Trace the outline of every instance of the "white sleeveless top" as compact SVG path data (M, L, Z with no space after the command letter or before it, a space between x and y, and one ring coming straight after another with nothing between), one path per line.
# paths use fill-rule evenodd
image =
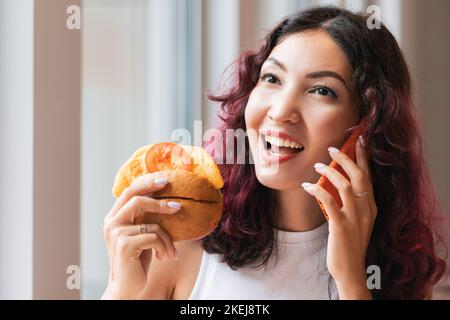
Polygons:
M202 261L196 282L189 298L191 300L216 299L227 300L247 300L251 299L260 300L317 299L339 299L335 283L328 271L326 264L326 255L328 236L328 223L327 222L312 230L304 232L292 232L277 230L278 257L276 265L274 255L270 257L268 262L263 267L256 269L245 267L233 270L225 263L220 262L220 255L203 252Z

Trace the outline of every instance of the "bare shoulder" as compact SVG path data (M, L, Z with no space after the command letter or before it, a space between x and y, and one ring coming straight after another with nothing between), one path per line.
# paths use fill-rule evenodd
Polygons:
M144 294L144 299L188 299L195 284L200 267L203 251L200 240L186 241L173 242L178 253L178 260L174 260L166 258L160 261L155 257L152 258L149 269L149 279Z

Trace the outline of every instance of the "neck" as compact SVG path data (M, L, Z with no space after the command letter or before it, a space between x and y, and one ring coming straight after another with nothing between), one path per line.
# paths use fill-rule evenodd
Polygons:
M276 192L279 207L278 216L278 229L289 231L298 232L309 231L319 226L325 222L325 218L315 198L300 188L298 189L280 190Z

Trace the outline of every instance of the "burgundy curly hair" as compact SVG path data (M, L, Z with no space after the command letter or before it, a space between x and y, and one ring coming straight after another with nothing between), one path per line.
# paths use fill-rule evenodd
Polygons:
M366 257L366 265L379 265L382 275L382 290L372 290L374 298L393 299L422 299L427 297L433 285L442 277L446 267L445 259L439 257L437 244L442 244L446 255L445 240L435 226L447 221L433 185L423 153L423 145L418 117L412 99L411 81L406 62L394 37L382 23L380 29L369 29L366 24L367 15L354 13L335 7L317 7L288 16L267 35L256 49L243 52L234 63L233 82L225 94L218 95L208 94L210 100L221 103L222 133L227 129L246 129L244 112L250 93L258 82L261 66L276 45L289 35L308 30L321 30L327 32L346 54L353 69L352 88L355 93L360 119L365 119L368 125L363 135L366 142L378 213ZM202 247L207 252L221 254L224 262L234 269L249 265L259 267L265 264L275 249L274 232L277 205L273 190L262 185L256 178L254 166L249 160L249 145L246 137L245 148L246 164L224 164L219 166L225 182L223 189L224 207L222 220L214 232L202 240ZM229 142L226 140L225 150L230 153Z

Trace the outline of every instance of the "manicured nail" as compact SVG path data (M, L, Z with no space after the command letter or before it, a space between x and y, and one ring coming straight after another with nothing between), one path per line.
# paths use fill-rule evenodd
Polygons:
M172 201L170 201L167 203L168 207L175 209L180 209L181 207L181 203L176 202Z
M155 184L158 185L162 185L167 184L168 180L167 182L167 179L163 178L156 178L154 181Z
M315 163L314 166L314 168L319 169L323 169L327 166L325 164L321 163Z
M363 138L360 134L359 139L360 145L363 147L365 147L365 143Z
M312 188L313 186L311 183L305 182L300 185L304 188Z
M328 150L330 153L336 154L340 152L339 149L333 147L329 147Z

